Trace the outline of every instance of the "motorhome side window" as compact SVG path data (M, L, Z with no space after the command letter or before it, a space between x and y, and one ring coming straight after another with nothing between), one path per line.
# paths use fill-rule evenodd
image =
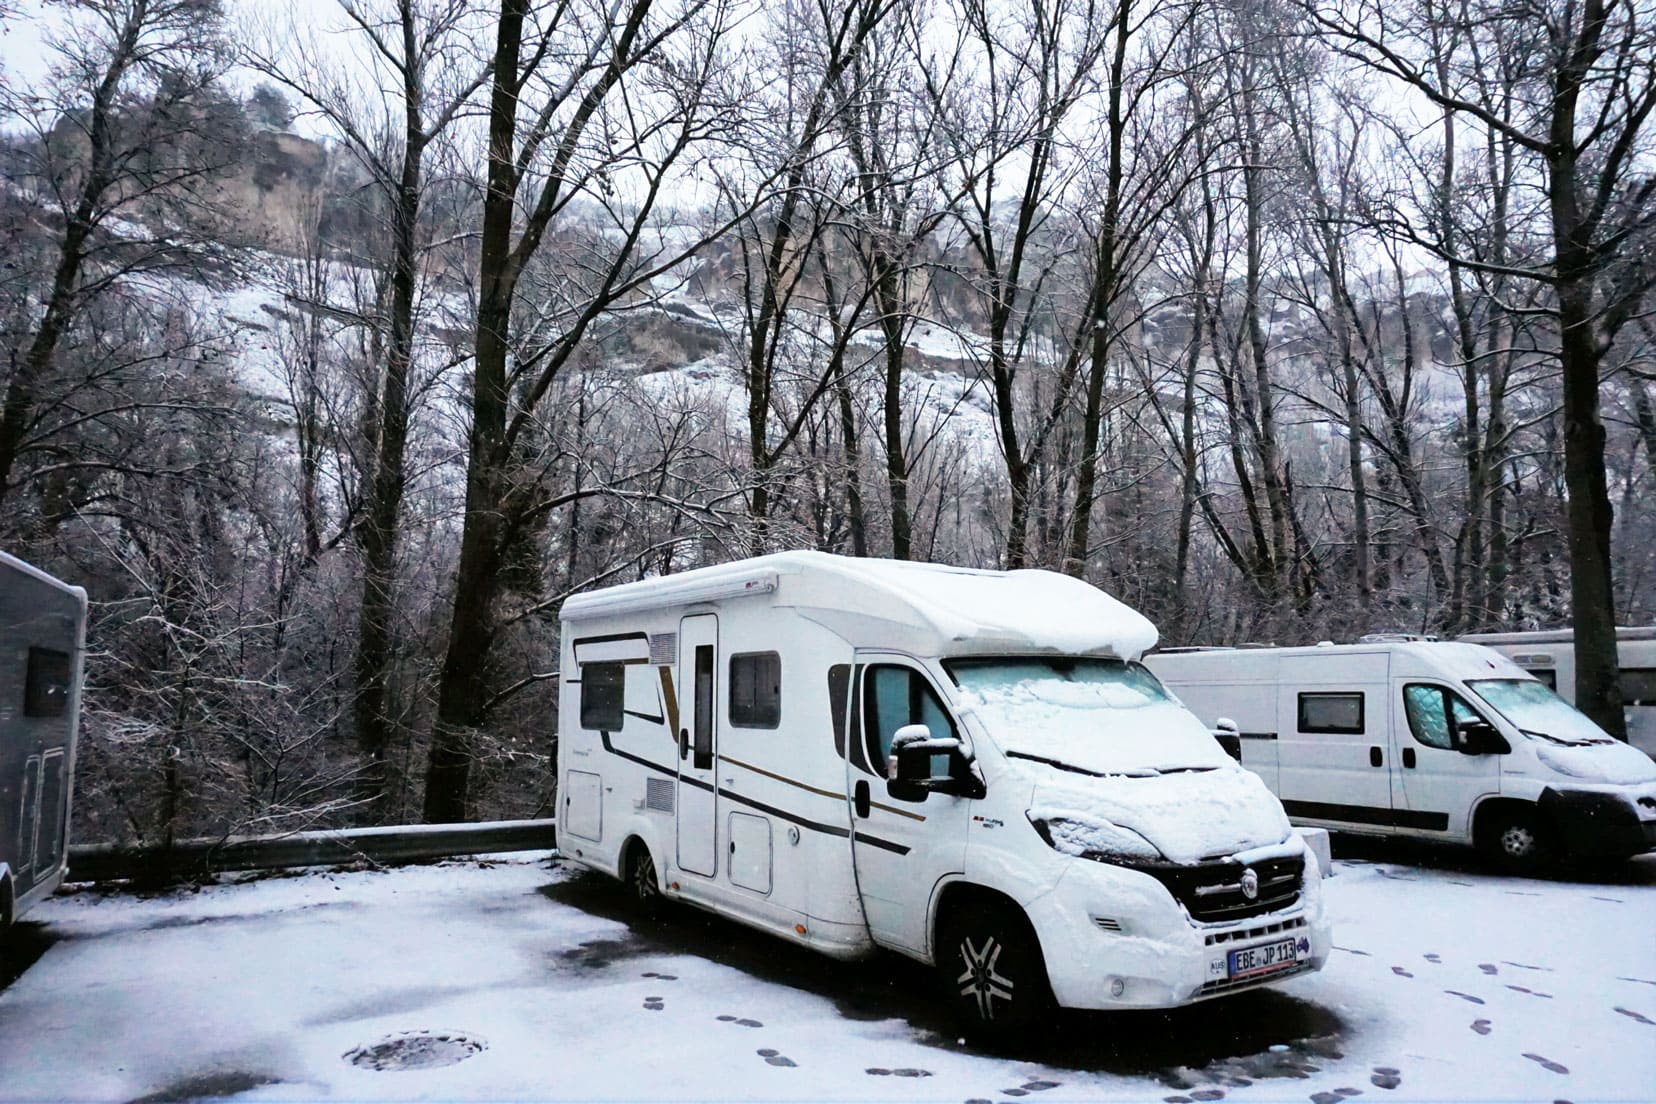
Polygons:
M1307 734L1361 734L1365 731L1364 716L1364 695L1360 692L1315 692L1298 694L1298 731Z
M68 703L71 665L69 655L63 652L44 648L31 647L28 652L25 686L24 717L43 718L61 716L66 711Z
M624 719L624 665L620 663L592 663L581 667L580 721L583 729L616 732L622 728Z
M1619 675L1624 706L1656 706L1656 668L1622 668Z
M1557 670L1552 668L1541 668L1526 671L1556 693L1557 690ZM1626 693L1624 688L1624 698Z
M864 721L870 762L884 766L897 729L912 724L926 724L933 736L957 736L954 725L941 701L923 675L910 668L892 665L876 665L868 668L865 680Z
M1427 746L1448 750L1454 750L1453 729L1460 724L1481 721L1481 717L1457 695L1443 687L1434 685L1416 684L1407 686L1404 691L1405 709L1410 729L1417 742Z
M740 727L773 729L779 727L781 669L780 656L776 652L732 654L729 665L729 718L732 725Z

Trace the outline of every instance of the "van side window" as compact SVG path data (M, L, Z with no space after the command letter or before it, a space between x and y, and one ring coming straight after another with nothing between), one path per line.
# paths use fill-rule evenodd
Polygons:
M1417 742L1426 746L1448 750L1454 750L1453 729L1458 725L1483 719L1455 693L1441 686L1416 684L1407 686L1404 691L1405 709L1410 729Z
M622 728L624 721L624 665L620 663L592 663L581 667L580 721L582 729L615 732Z
M1298 694L1298 731L1302 733L1361 734L1365 731L1364 714L1364 694L1360 692L1317 692Z
M874 773L882 775L896 731L909 724L926 724L934 736L958 736L955 727L940 699L921 673L910 668L892 665L876 665L867 669L863 715L868 754ZM946 757L934 757L942 762L934 765L934 772L940 773L947 770Z
M1619 675L1624 706L1656 706L1656 668L1622 668Z
M729 718L732 726L774 729L780 725L780 687L781 667L779 654L775 652L732 654L729 663Z
M28 651L25 687L24 716L32 718L56 717L63 715L67 708L70 684L70 657L65 652L31 646Z

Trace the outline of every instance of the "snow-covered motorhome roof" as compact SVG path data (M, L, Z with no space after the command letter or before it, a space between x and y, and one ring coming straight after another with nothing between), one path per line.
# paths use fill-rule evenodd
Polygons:
M768 597L773 606L790 607L859 647L885 647L929 656L973 653L1088 654L1133 658L1154 645L1158 632L1144 616L1098 589L1071 577L1043 570L994 571L801 551L779 553L627 584L574 597L565 602L560 616L567 623L747 598Z

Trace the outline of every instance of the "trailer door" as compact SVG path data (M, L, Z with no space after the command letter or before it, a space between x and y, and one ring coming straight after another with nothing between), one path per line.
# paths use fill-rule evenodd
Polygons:
M712 878L717 870L717 805L716 770L718 713L717 704L718 626L715 614L685 616L681 621L678 643L677 684L681 703L677 795L677 865L683 870Z

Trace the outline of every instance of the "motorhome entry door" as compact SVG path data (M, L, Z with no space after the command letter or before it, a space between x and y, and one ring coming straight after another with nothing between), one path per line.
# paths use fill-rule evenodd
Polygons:
M676 681L680 710L680 730L678 734L677 865L683 870L712 878L717 870L717 804L716 771L718 712L717 704L718 628L716 615L706 614L683 617L679 633Z

